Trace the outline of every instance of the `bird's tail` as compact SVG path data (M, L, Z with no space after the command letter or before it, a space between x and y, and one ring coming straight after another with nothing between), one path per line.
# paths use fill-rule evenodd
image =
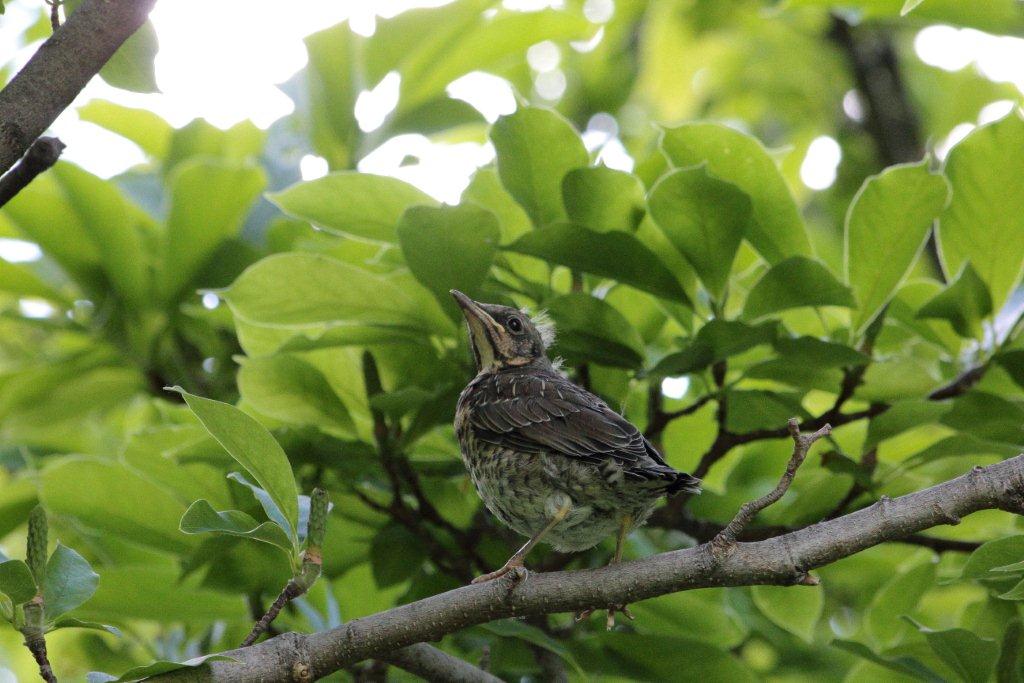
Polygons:
M680 472L676 472L675 480L669 486L666 492L668 496L673 496L679 493L696 494L700 494L701 490L701 480L686 473Z

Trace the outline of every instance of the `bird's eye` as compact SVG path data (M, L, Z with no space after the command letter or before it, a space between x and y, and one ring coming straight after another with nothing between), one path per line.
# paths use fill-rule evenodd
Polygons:
M510 331L517 333L522 331L523 327L522 321L516 317L512 317L507 321L506 325Z

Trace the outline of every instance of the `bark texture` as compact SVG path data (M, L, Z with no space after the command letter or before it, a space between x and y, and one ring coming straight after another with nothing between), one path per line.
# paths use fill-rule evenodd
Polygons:
M466 586L347 623L339 628L311 635L286 634L248 648L224 653L237 661L217 661L202 669L177 671L159 678L164 681L209 681L224 682L312 680L373 656L387 660L387 653L425 641L436 640L460 629L498 619L605 607L695 588L767 584L790 585L806 580L807 572L881 543L900 539L935 526L958 523L963 516L982 509L999 509L1018 514L1024 511L1024 455L986 467L977 467L959 478L895 499L884 498L870 507L766 540L734 543L723 552L713 550L710 543L598 569L525 575L513 573L490 583Z
M6 172L23 156L29 147L75 99L77 95L118 49L145 21L156 0L84 0L80 6L54 34L42 45L25 66L0 93L0 173Z

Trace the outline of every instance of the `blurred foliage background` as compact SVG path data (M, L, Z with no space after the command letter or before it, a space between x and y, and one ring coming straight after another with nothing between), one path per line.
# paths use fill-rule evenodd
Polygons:
M454 587L500 564L518 541L484 512L463 471L451 425L456 397L473 372L464 332L446 290L549 312L560 332L555 349L570 374L648 431L672 465L706 478L706 492L683 507L675 502L630 537L627 556L641 556L702 542L744 502L773 486L789 454L784 420L828 418L842 426L812 456L786 498L759 518L756 533L773 534L921 488L1018 453L1024 443L1024 344L1019 331L1024 246L1024 131L1018 87L970 63L931 63L964 41L994 41L1019 57L1024 13L1015 0L720 1L567 0L552 7L461 0L378 19L370 36L343 23L308 35L308 64L280 87L296 108L264 129L245 121L225 130L198 119L176 129L152 111L93 99L77 115L138 145L146 161L108 180L63 161L0 210L0 244L36 244L40 258L0 261L0 552L22 558L29 511L40 502L50 516L50 536L80 553L99 575L98 589L71 615L121 631L59 630L47 637L56 672L67 680L233 648L291 575L289 564L273 547L232 536L184 534L178 522L194 501L267 519L237 463L168 386L232 404L270 430L289 458L300 494L322 485L334 501L324 548L324 578L275 623L281 629L317 630ZM638 619L605 634L602 620L573 626L569 615L475 626L438 645L509 680L923 680L1022 681L1021 579L1024 541L1018 519L989 510L905 543L884 544L820 570L821 587L708 589L662 597L633 607ZM483 165L468 178L448 180L458 201L416 187L417 147L393 142L422 135L439 155L475 142ZM151 92L156 33L147 27L101 75L114 87ZM36 668L14 629L0 629L0 680L32 680ZM538 552L534 568L598 566L608 560L610 544L573 557ZM468 75L514 93L514 110L496 112L487 89L448 88ZM392 93L373 125L357 115L368 91ZM364 172L381 148L398 155L391 175ZM46 22L28 29L23 44L46 36ZM363 666L331 679L365 678Z

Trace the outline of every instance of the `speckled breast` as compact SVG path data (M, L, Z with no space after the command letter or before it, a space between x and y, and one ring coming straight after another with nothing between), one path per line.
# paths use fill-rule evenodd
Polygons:
M503 523L522 535L531 537L545 527L560 504L569 498L572 508L566 519L549 532L545 540L561 551L575 551L588 548L615 534L624 515L629 515L640 524L648 517L655 504L649 493L626 485L609 483L598 467L557 454L520 453L477 440L460 400L455 422L463 460L479 495L490 512Z

